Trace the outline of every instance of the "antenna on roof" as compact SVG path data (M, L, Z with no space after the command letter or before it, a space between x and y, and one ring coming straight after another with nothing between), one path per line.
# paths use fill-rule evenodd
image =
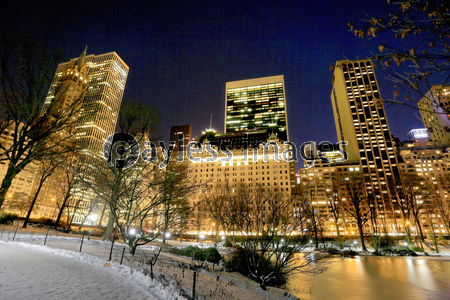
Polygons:
M212 129L212 114L211 112L210 121L210 129Z

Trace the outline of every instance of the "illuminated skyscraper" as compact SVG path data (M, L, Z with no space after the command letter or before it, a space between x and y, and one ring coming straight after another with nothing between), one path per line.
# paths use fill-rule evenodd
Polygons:
M333 88L331 97L338 137L338 141L347 141L346 150L350 161L360 161L361 169L363 173L367 190L369 197L375 197L379 214L389 214L393 212L392 201L387 201L390 197L389 186L393 187L394 178L398 176L398 166L391 136L372 63L370 60L346 61L336 61L333 79Z
M243 131L248 132L271 128L277 128L276 133L281 141L285 141L289 140L284 86L284 75L279 75L238 81L226 82L225 108L225 132L229 133Z
M82 81L88 84L87 91L84 97L77 123L76 130L76 139L81 148L79 158L83 172L81 175L84 179L93 180L98 166L105 163L103 156L103 144L109 135L114 133L129 69L120 57L114 52L98 55L89 55L84 57L85 51L81 57L59 65L55 75L55 79L46 101L47 106L58 94L57 86L70 75L73 80ZM85 189L80 186L74 189L73 195L80 196L89 201L92 195L80 194ZM83 74L76 68L79 62L84 62L87 69L87 75ZM67 74L67 70L74 73Z

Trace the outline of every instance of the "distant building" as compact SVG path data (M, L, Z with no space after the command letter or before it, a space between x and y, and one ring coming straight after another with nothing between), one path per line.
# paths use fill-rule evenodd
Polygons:
M37 177L37 171L38 167L36 163L31 162L20 172L14 178L6 196L2 209L24 216L24 212L27 210L30 197L33 195L34 189L34 183ZM13 140L12 136L15 130L14 128L14 124L13 124L6 128L5 128L0 136L0 144L7 149L13 145ZM6 174L9 163L8 161L0 161L0 182L2 182ZM0 154L1 156L5 154Z
M232 194L236 191L241 184L251 189L255 189L258 184L264 188L275 189L283 193L284 197L292 197L292 193L296 186L295 179L295 162L286 161L282 159L282 152L289 149L289 145L284 145L274 134L266 135L267 129L249 133L249 141L264 139L275 142L278 146L278 153L274 150L274 146L266 147L267 161L263 161L264 145L257 146L257 160L255 160L253 148L249 148L246 162L242 139L245 133L217 133L212 129L204 131L199 141L203 146L210 141L216 141L218 146L213 147L218 153L217 161L206 161L211 158L211 154L204 150L201 154L193 154L202 160L198 162L190 162L190 175L203 187L190 196L190 201L194 204L195 210L192 216L196 216L196 226L191 226L189 232L193 234L213 234L218 233L231 235L223 228L218 228L217 222L210 217L206 203L208 196L226 183L230 186ZM220 151L220 145L225 142L232 142L232 146L228 148L234 154L231 160L222 162L221 159L228 156Z
M397 148L402 149L408 148L425 149L431 149L442 148L442 143L439 141L435 141L431 139L430 138L428 131L425 127L420 129L414 129L410 131L407 135L409 137L409 141L407 141L402 144L397 146Z
M450 195L450 149L442 149L441 145L434 146L430 143L425 148L420 145L412 147L408 144L400 149L401 162L399 163L402 173L406 176L416 176L418 179L417 186L413 187L418 191L422 191L416 197L416 202L422 205L421 214L421 223L424 233L430 235L433 230L437 235L450 234L449 227ZM399 227L400 232L404 232L403 228Z
M444 145L450 145L450 86L434 85L424 96L419 102L418 105L424 125L427 129L431 140L435 141L439 141Z
M191 141L192 135L192 126L190 125L178 125L176 126L172 126L170 136L170 141L175 141L176 143L173 152L174 154L178 153L179 149L178 147L179 145L179 134L183 134L183 143L185 147L186 147L189 142Z
M270 128L274 128L275 133L281 141L289 141L284 81L284 75L266 77L236 81L226 83L225 100L225 119L224 130L226 133L239 132L250 132Z

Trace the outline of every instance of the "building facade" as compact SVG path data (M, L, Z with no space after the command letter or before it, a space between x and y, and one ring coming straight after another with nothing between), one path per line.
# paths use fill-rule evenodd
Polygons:
M85 88L84 84L87 84L75 130L76 141L80 148L76 162L80 165L75 176L79 176L86 180L94 180L97 166L105 163L103 156L103 144L109 135L113 134L115 130L129 69L120 57L114 52L98 55L88 55L84 52L80 57L59 65L56 71L53 83L43 109L56 99L64 103L83 92L80 88ZM46 211L55 206L55 198L60 197L54 188L47 186L43 188L44 193L39 197L38 207ZM90 202L95 196L81 184L77 184L72 189L71 196L75 198L83 198L81 202L76 201L82 207L88 207ZM74 222L79 224L84 218L82 208L74 217ZM49 180L48 185L57 184L56 180ZM44 215L37 209L35 215ZM71 81L79 85L65 83ZM46 216L47 217L54 217L54 213ZM63 90L59 86L67 86Z
M201 159L197 162L190 162L190 175L200 187L195 193L190 196L190 200L194 207L194 211L191 215L189 234L212 234L229 235L233 234L226 229L220 228L209 212L207 203L211 199L210 195L227 186L231 194L237 193L239 188L255 189L257 185L266 189L275 189L279 191L287 198L292 197L292 193L296 186L295 179L295 162L282 160L282 153L290 147L284 144L273 134L267 137L263 134L259 137L277 145L277 150L272 146L259 145L256 152L251 147L246 154L241 142L228 146L232 154L232 158L227 161L221 161L229 156L220 150L220 145L224 142L229 142L235 139L243 139L244 133L217 133L211 129L204 132L198 141L204 146L211 141L217 142L217 146L213 147L219 155L215 161L209 161L212 155L206 151L194 155ZM241 234L241 232L235 232L234 234Z
M34 184L37 178L38 172L38 164L31 162L20 172L14 178L6 196L4 204L1 208L9 212L15 213L21 216L24 216L29 206L29 201L34 192ZM0 136L0 143L6 148L13 146L13 140L12 136L15 131L13 124L4 129L4 130ZM9 161L0 161L0 183L4 178L8 169ZM1 156L6 154L0 154Z
M389 186L394 186L395 180L399 175L398 164L391 135L372 62L368 60L347 61L336 61L333 78L333 88L331 96L338 138L339 141L347 141L348 145L345 148L348 154L349 161L359 161L369 197L375 196L378 213L385 217L394 217L394 191L390 190Z
M179 150L179 134L183 134L183 145L187 145L191 140L192 136L192 126L190 125L179 125L175 126L172 126L170 136L170 141L175 141L176 143L173 151L174 155L178 154Z
M450 145L450 86L434 85L424 96L419 102L418 105L424 125L427 129L431 139L440 142L444 145Z
M225 100L225 117L224 132L230 133L233 132L240 132L244 131L249 132L273 127L277 128L276 134L281 141L289 141L284 79L283 75L267 77L236 81L226 83Z

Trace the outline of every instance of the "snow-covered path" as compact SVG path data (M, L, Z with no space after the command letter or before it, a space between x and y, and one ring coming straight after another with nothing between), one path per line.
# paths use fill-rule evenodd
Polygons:
M43 246L11 242L7 243L0 241L0 299L108 299L170 299L181 298L175 290L168 287L163 288L159 282L154 282L147 276L140 272L136 272L129 267L113 263L105 265L105 260L82 253L50 248Z

